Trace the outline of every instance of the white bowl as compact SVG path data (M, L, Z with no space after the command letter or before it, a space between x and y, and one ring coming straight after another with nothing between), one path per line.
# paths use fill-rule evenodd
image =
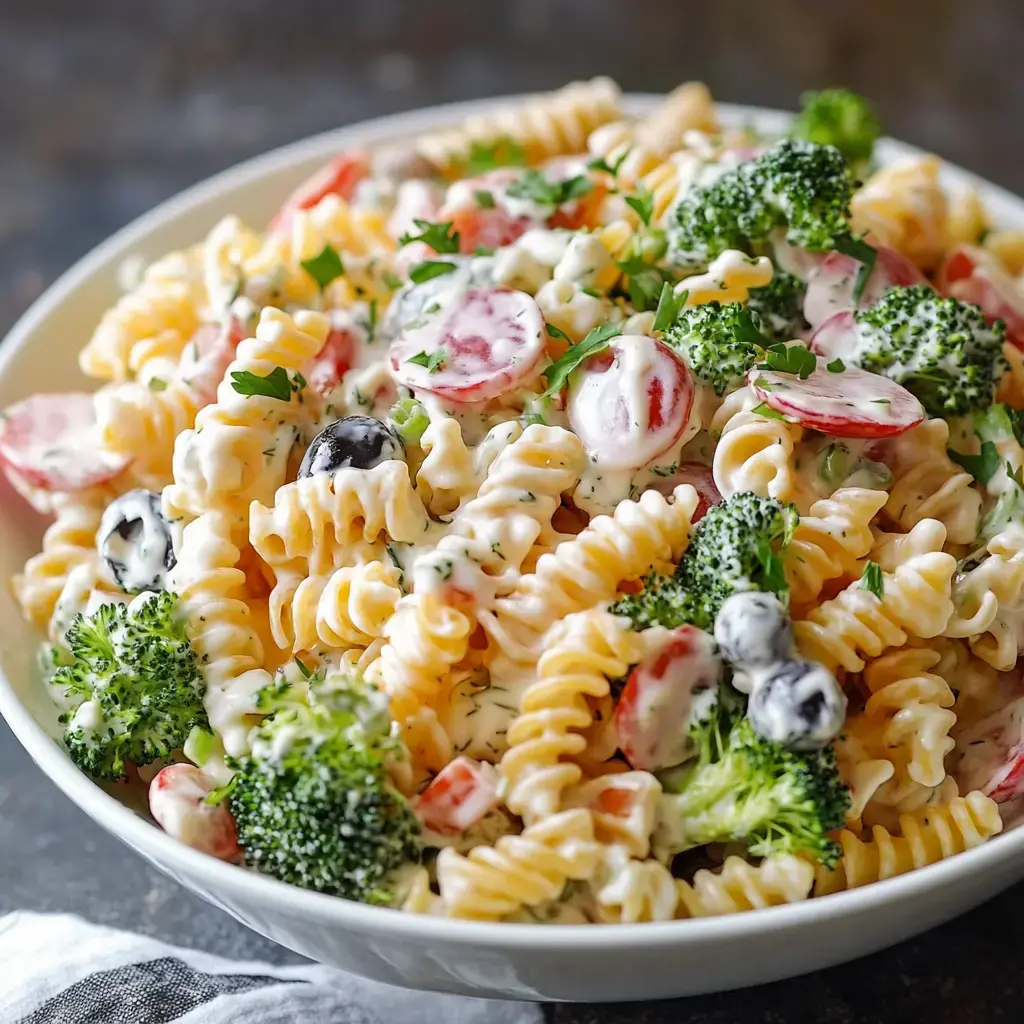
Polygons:
M258 932L310 958L393 984L483 996L554 1000L617 1001L681 996L766 982L829 966L891 945L968 910L1024 876L1024 830L1014 830L977 849L928 868L858 890L781 908L694 921L610 927L483 924L414 916L305 891L207 857L172 840L133 809L77 771L57 740L56 715L31 668L37 638L23 623L12 594L0 587L0 711L35 762L84 811L165 873ZM223 214L235 213L254 224L264 224L283 196L326 157L344 147L399 138L459 119L489 105L491 101L436 108L368 122L291 145L221 174L167 202L112 237L62 276L17 323L0 349L0 408L33 391L82 386L75 355L101 314L117 298L116 271L124 257L137 253L148 259L200 239ZM0 481L0 577L7 579L36 549L43 523ZM963 171L947 168L951 185L977 187L998 222L1024 226L1024 202ZM779 129L786 115L752 108L722 107L723 119ZM885 160L915 151L888 141L881 150ZM655 101L653 97L631 97L630 106L639 111Z

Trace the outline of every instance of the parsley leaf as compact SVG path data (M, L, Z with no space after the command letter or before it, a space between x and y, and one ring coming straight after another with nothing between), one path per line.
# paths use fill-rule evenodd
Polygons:
M557 207L587 194L593 189L593 183L583 174L556 182L550 181L540 172L534 169L526 170L518 180L511 183L506 190L510 197L526 199L541 205Z
M522 147L508 136L496 139L491 143L474 142L471 146L463 172L465 177L474 177L501 166L520 166L525 164L525 155Z
M607 348L614 337L621 335L622 331L621 325L607 323L594 328L577 344L569 348L559 359L544 370L544 376L548 384L543 397L549 397L560 391L570 374L585 360Z
M317 283L321 291L327 287L331 282L345 273L343 262L338 252L331 245L326 244L321 252L316 256L309 259L300 261L301 266Z
M982 485L986 485L1001 466L1001 459L995 444L990 441L986 441L981 444L980 453L976 455L963 454L948 448L948 454L951 460L969 473Z
M415 284L420 284L439 276L453 272L458 268L455 263L448 261L427 260L414 265L409 271L409 279Z
M286 370L282 367L278 366L265 376L261 376L250 371L235 371L231 373L232 387L239 394L248 397L258 396L271 398L286 402L290 400L293 389Z
M758 543L757 556L763 570L763 583L766 590L776 593L785 593L788 588L782 556L774 551L768 541L763 539Z
M880 565L872 561L868 561L865 565L860 581L860 586L868 591L881 600L884 592L884 578Z
M816 356L808 350L799 345L788 346L784 343L778 343L770 346L765 353L765 363L758 368L772 370L776 372L798 375L801 380L806 380L817 367Z
M389 290L394 291L402 286L402 282L401 278L389 270L382 271L381 278L382 282Z
M560 339L572 344L572 339L561 329L550 323L546 322L545 325L546 330L550 337Z
M826 370L832 373L840 373L844 372L846 368L844 362L838 357L826 364Z
M782 413L769 406L766 402L762 401L751 409L752 412L765 418L781 420L787 419Z
M640 181L637 185L636 195L624 197L625 204L635 211L645 226L649 226L653 212L654 196Z
M155 392L161 392L167 389L168 385L167 381L158 377L153 377L148 380L147 385L149 389Z
M452 231L453 225L452 221L444 222L435 222L414 218L413 222L416 227L420 229L420 233L415 235L408 233L403 234L399 240L399 245L403 246L416 242L424 242L439 254L458 253L461 234L457 231Z
M670 272L646 260L639 253L634 253L625 259L615 261L617 267L628 277L628 291L630 300L638 313L657 308L665 283L674 284L674 278Z
M740 344L750 344L765 350L775 347L771 339L761 332L752 312L748 309L744 308L739 310L735 318L732 330L735 341Z
M493 209L496 205L493 193L490 190L474 190L474 197L478 207L482 209Z
M616 178L623 163L628 156L631 149L626 148L618 156L613 163L609 163L606 157L597 157L588 162L587 167L591 170L607 173Z
M856 260L861 264L856 277L853 292L853 298L855 302L860 302L863 292L877 260L877 250L860 238L848 236L836 239L835 246L836 250Z
M1011 463L1007 462L1005 467L1008 478L1022 490L1024 490L1024 464L1015 470Z
M446 351L443 346L431 353L422 351L407 359L406 362L425 367L431 375L436 373L446 365Z
M662 290L658 301L652 330L656 332L663 332L668 329L678 316L685 305L689 295L688 289L676 295L673 285L669 281L665 281L662 286Z

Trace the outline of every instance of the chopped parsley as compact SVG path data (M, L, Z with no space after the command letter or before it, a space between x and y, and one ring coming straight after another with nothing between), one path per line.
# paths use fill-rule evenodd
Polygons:
M254 396L267 397L286 402L290 400L292 393L300 391L308 382L297 372L291 381L284 367L276 366L267 376L261 376L250 371L233 371L231 375L232 387L239 394L248 398Z
M474 197L478 207L482 209L493 209L496 205L493 193L488 189L474 190Z
M553 324L546 322L545 325L546 330L550 337L560 339L572 344L572 339L561 329Z
M148 380L147 385L149 389L155 392L161 392L167 389L168 385L167 381L158 377L153 377Z
M440 254L459 253L460 233L453 230L453 222L435 222L414 218L413 224L419 229L419 234L404 233L399 240L399 245L403 246L417 242L423 242Z
M389 290L394 291L402 286L402 282L401 278L389 270L384 270L381 275L382 282Z
M687 289L676 295L673 285L668 281L664 281L656 309L654 322L652 330L656 332L664 332L676 319L688 300L689 294Z
M1001 459L996 445L990 441L986 441L981 444L979 455L964 454L948 448L948 454L950 459L969 473L980 483L985 486L1000 467Z
M650 226L654 208L654 198L652 193L640 182L634 195L624 197L625 202L638 216L645 226Z
M805 348L799 345L788 346L784 343L777 343L770 346L765 353L765 363L760 365L758 369L768 369L776 372L796 375L802 380L806 380L816 368L817 362L815 355Z
M343 262L338 252L330 244L326 244L320 253L312 258L300 261L302 267L316 282L321 292L333 281L345 273Z
M606 173L616 178L623 163L629 155L630 149L626 148L622 152L612 163L609 163L606 157L597 157L588 162L587 166L589 170Z
M844 372L846 368L842 359L838 357L826 364L826 370L832 373L840 373Z
M534 169L528 169L519 179L508 186L507 193L511 197L529 200L540 205L557 207L586 195L593 190L593 183L583 174L559 181L550 181L540 172Z
M865 565L860 581L860 586L881 600L884 592L884 578L880 565L872 561L868 561Z
M407 359L406 362L424 367L432 374L436 373L446 365L446 361L447 353L443 346L433 352L429 353L422 351Z
M769 419L786 420L785 415L769 406L766 402L762 401L757 405L753 407L751 411L755 414Z
M559 392L572 372L584 361L607 348L613 338L622 334L622 325L607 323L592 329L579 343L572 346L556 361L544 370L544 376L548 384L543 396L549 397Z
M492 143L474 142L471 146L463 171L464 175L468 177L477 176L499 167L508 166L521 166L525 164L525 154L521 146L508 136L495 139Z
M428 260L419 263L412 267L409 273L410 280L415 284L423 283L439 276L454 272L457 268L455 262Z

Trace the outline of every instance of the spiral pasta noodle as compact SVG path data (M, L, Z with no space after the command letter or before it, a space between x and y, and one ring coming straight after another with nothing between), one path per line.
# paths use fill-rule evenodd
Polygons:
M110 381L130 381L148 364L158 359L161 365L176 365L183 351L200 324L199 309L204 299L198 249L180 253L173 253L151 264L144 273L140 283L124 295L103 317L89 341L80 352L79 365L87 376Z
M751 491L761 496L798 504L799 486L793 467L793 451L803 434L803 427L777 419L764 417L752 411L759 401L749 388L742 388L727 397L711 422L711 433L719 437L713 460L713 472L716 485L723 496L727 497L740 492Z
M946 637L968 638L972 652L999 671L1009 671L1016 665L1021 642L1020 606L1024 588L1024 528L1012 523L990 540L986 547L987 556L977 566L956 579L953 589L954 611L945 629Z
M198 412L194 429L182 432L175 442L173 460L174 482L165 489L163 499L165 513L171 519L189 519L208 511L223 511L237 527L245 525L251 501L270 501L276 489L284 483L288 462L298 429L310 423L309 406L292 393L287 401L263 395L243 395L232 384L232 373L248 373L265 378L280 367L290 374L301 371L322 347L330 327L329 319L315 312L302 311L293 318L270 306L262 312L255 336L242 342L217 391L217 401Z
M609 691L609 680L623 676L631 664L639 662L651 643L666 634L660 627L638 634L633 631L628 620L597 609L569 615L552 628L545 641L546 648L537 665L537 679L524 690L520 699L520 714L508 729L508 749L500 762L500 772L505 785L507 806L528 824L542 820L560 810L566 790L580 783L583 770L572 760L588 746L582 732L593 724L593 714L587 701L602 699Z
M28 559L21 573L13 578L13 589L25 616L37 627L45 628L53 615L62 591L71 572L96 557L95 539L104 507L115 495L101 487L82 494L60 496L54 503L55 518L43 535L41 552Z
M502 837L494 846L478 846L465 856L448 847L441 851L437 860L437 875L444 912L447 916L483 920L499 920L526 906L534 906L559 898L568 880L586 880L599 868L602 857L602 846L594 840L592 818L586 810L571 808L524 830L522 834Z
M854 487L838 489L831 497L814 502L807 514L802 516L787 549L786 570L792 602L799 607L816 600L827 581L850 575L854 572L858 561L869 553L874 542L870 527L871 521L888 499L886 492Z
M522 577L508 596L497 600L494 613L482 617L483 624L498 644L503 660L492 664L492 679L509 675L516 663L529 664L535 661L539 641L552 622L612 599L622 582L638 580L651 571L665 569L678 562L687 547L698 498L695 490L687 484L678 486L670 502L658 492L646 491L638 500L626 499L618 504L613 514L595 517L579 535L539 558L535 571Z
M878 657L886 648L903 646L909 635L924 638L940 635L952 611L951 580L957 561L949 554L934 552L910 558L892 573L883 573L883 590L881 599L857 582L851 584L836 597L816 607L804 619L793 623L798 647L804 657L821 662L832 671L842 668L853 673L864 669L864 657Z
M325 575L366 553L376 558L381 537L409 544L425 541L430 525L429 517L412 485L407 463L390 459L369 470L346 468L333 473L318 473L279 487L270 507L254 501L249 513L251 545L270 567L311 575Z
M620 111L620 94L617 86L607 78L596 78L588 82L573 83L557 91L468 118L460 126L424 135L416 141L416 150L439 172L448 176L456 176L464 166L475 144L485 146L507 140L520 148L529 163L535 164L554 156L583 151L589 134L600 125L616 119Z
M309 650L320 645L333 649L364 648L383 635L385 625L394 613L402 594L399 584L400 571L397 567L375 560L361 565L343 566L327 576L308 576L295 587L291 601L280 601L286 595L275 589L271 597L270 622L276 646L296 651Z
M842 859L834 871L820 866L816 872L814 894L819 896L855 888L920 868L973 848L1000 832L1003 828L997 804L978 790L963 797L955 798L945 805L930 806L899 816L900 835L895 836L878 824L871 829L871 840L862 840L847 829L839 833L838 841L842 849Z
M721 869L714 871L699 869L690 883L680 880L676 882L679 906L676 916L696 918L753 910L802 901L810 896L815 877L814 866L801 858L788 854L774 854L755 866L737 856L727 857Z
M972 543L976 537L981 495L972 485L973 477L951 461L946 452L949 441L949 427L943 420L929 419L891 442L893 482L885 509L886 515L906 532L926 518L938 520L946 527L949 541L953 543Z
M685 291L687 295L686 305L692 306L714 302L722 304L734 302L746 303L752 289L770 284L773 274L772 262L765 257L751 257L739 250L727 249L714 259L705 271L684 278L677 286L677 293Z
M669 869L658 861L629 859L621 848L614 848L606 852L600 880L592 883L597 919L603 923L635 923L672 920L675 915L678 899L677 884Z
M179 596L186 616L186 632L202 666L206 684L204 702L211 725L221 738L226 753L237 758L248 751L247 733L254 722L256 692L273 681L263 666L263 648L256 631L245 585L245 574L238 566L240 551L232 541L231 520L222 513L205 513L187 525L183 531L177 563L168 578L168 589Z

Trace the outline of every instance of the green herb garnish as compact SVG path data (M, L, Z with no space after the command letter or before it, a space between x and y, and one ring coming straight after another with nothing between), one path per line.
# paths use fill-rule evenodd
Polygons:
M345 271L342 259L338 252L331 245L326 244L319 254L309 259L300 261L300 265L316 282L321 292L334 280L343 275Z
M548 385L543 395L548 397L557 393L562 387L571 373L584 361L607 348L614 337L621 335L622 331L621 326L617 324L606 323L592 329L579 343L572 346L555 362L550 365L543 373Z

